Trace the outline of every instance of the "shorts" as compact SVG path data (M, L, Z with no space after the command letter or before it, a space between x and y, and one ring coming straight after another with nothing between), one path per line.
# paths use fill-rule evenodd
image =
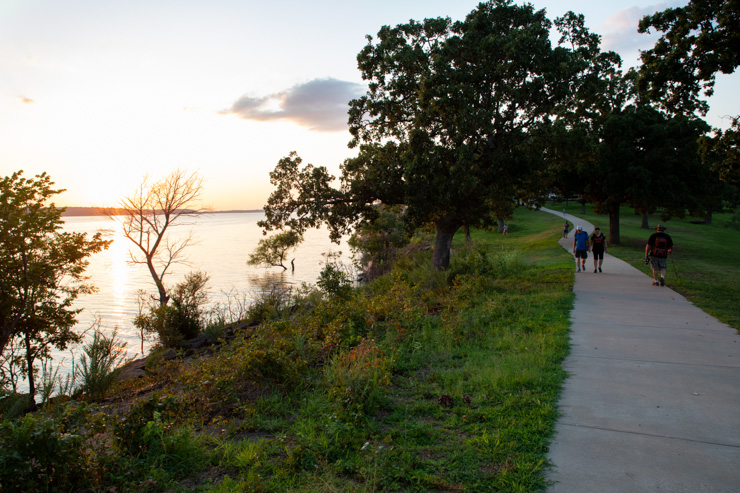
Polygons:
M588 259L588 252L585 250L576 250L575 255L576 258Z
M651 265L654 270L665 269L667 269L667 258L665 258L653 257L655 256L651 257Z
M599 259L603 260L604 256L604 251L602 250L592 250L592 252L594 256L595 259Z

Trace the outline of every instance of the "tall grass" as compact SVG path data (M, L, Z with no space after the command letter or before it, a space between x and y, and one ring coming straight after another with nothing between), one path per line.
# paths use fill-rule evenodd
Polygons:
M88 397L94 400L102 399L112 385L117 375L117 370L125 360L126 353L125 349L126 345L118 336L117 329L114 329L110 336L105 335L96 325L93 332L93 337L83 345L81 357L74 370L81 389Z

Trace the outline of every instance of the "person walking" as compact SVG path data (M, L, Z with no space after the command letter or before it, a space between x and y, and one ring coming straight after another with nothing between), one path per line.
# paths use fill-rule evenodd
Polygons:
M598 272L602 272L602 267L604 255L608 250L606 237L601 233L600 228L596 227L590 238L591 250L593 254L594 262L594 273Z
M574 234L574 238L573 251L575 258L577 268L577 272L585 271L585 262L588 257L589 241L589 237L587 232L583 231L582 226L578 225Z
M653 275L653 286L665 286L665 277L667 269L667 258L669 254L672 254L672 250L674 245L671 236L665 233L665 226L659 224L656 228L656 232L651 235L648 240L645 251L646 259L646 264L649 256Z
M566 221L565 220L563 227L563 238L568 238L569 228L569 223Z

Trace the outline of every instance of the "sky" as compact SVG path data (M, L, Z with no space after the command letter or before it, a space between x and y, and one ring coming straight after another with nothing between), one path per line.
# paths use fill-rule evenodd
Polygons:
M433 17L462 18L477 6L477 1L441 0L285 0L272 2L243 0L0 0L0 176L23 170L26 178L46 171L58 187L67 190L55 199L62 206L113 206L137 188L144 178L159 179L176 169L199 173L204 177L203 204L216 210L261 209L270 193L269 173L281 158L295 150L305 162L326 167L337 176L340 163L357 152L348 148L347 103L366 91L356 64L356 55L382 26ZM602 49L618 51L627 67L637 65L639 49L651 48L657 36L637 34L636 25L641 16L684 4L688 1L657 1L532 0L533 7L546 10L550 20L570 10L584 14L589 28L602 36ZM713 127L727 127L727 115L740 115L740 97L735 89L740 81L737 74L719 77L707 121Z

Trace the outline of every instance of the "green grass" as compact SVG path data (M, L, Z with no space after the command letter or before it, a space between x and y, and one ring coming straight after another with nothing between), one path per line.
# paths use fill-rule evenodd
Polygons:
M652 229L660 223L665 225L675 244L672 257L669 261L667 276L668 285L708 313L740 331L740 255L740 231L729 226L732 219L731 214L714 214L712 225L699 224L696 218L675 218L663 223L657 214L649 216L649 224ZM655 230L641 229L641 219L632 209L623 207L620 212L621 245L609 244L609 253L623 260L651 276L650 267L643 264L645 245L648 238ZM572 201L567 207L562 203L551 206L559 212L564 206L568 213L581 217L601 228L603 232L608 233L608 217L594 214L592 205L586 204L586 215L581 215L581 205Z

